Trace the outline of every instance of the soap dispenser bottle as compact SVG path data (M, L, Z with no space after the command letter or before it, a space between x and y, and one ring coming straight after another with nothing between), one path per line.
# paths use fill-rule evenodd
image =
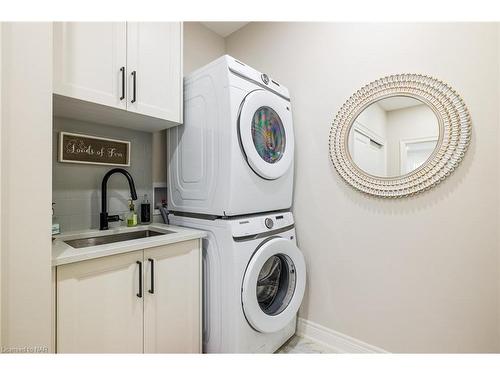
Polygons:
M132 199L130 199L129 202L129 213L127 217L127 226L129 227L133 227L137 225L137 213L136 213L134 204Z
M56 235L60 234L60 225L61 224L57 223L57 217L55 216L54 205L57 203L52 203L52 235Z
M147 194L145 194L143 200L141 204L141 224L149 224L151 221L151 206L149 202Z

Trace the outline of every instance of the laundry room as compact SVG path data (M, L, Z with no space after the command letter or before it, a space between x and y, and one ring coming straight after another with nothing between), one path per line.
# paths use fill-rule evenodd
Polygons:
M63 354L154 354L163 361L173 354L191 354L180 358L212 358L201 354L252 354L270 361L285 361L289 358L343 358L337 354L436 354L500 354L500 20L453 19L436 22L426 17L398 22L347 22L328 20L195 17L193 12L173 18L119 17L80 19L68 15L32 22L0 21L0 346L2 354L51 354L46 358L70 358Z

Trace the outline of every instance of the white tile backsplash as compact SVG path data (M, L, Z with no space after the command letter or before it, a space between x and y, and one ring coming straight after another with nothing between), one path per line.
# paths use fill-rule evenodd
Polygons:
M101 208L101 184L104 174L114 166L109 166L63 163L58 162L58 135L60 131L64 131L131 141L131 166L125 168L130 172L135 182L138 198L135 202L137 212L140 219L140 203L145 193L152 198L152 135L149 133L56 117L53 124L53 198L55 214L55 222L60 223L62 232L94 228L99 228L99 215ZM108 183L108 213L123 215L128 213L128 201L130 194L127 180L121 175L110 176ZM125 223L110 223L111 228Z

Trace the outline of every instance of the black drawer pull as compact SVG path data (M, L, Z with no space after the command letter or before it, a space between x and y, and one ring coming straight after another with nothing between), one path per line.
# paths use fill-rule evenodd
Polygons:
M136 262L139 266L139 291L136 295L138 296L136 297L142 298L143 294L142 296L142 262L140 261L136 261Z
M122 85L122 94L120 98L120 100L123 100L125 97L125 67L121 67L120 69L121 73Z
M154 294L154 259L150 258L147 260L150 262L151 268L151 273L150 271L151 277L151 281L150 288L148 291L150 294Z
M131 103L135 103L136 101L136 75L137 77L136 71L134 71L130 74L132 74L133 82L133 97L131 101Z

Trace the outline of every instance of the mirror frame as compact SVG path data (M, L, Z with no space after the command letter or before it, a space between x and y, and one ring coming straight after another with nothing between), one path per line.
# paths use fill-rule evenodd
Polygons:
M381 78L366 85L356 92L346 101L337 114L331 127L329 139L329 152L331 160L336 170L345 181L359 191L378 197L389 198L399 198L413 195L429 189L440 183L456 169L465 155L470 143L472 130L471 120L468 109L458 93L445 83L432 77L418 74L398 74ZM353 162L348 147L348 138L349 132L355 120L365 108L382 99L396 96L405 96L414 98L429 106L436 115L439 125L439 136L436 148L424 164L408 174L392 177L382 177L374 176L363 171Z

